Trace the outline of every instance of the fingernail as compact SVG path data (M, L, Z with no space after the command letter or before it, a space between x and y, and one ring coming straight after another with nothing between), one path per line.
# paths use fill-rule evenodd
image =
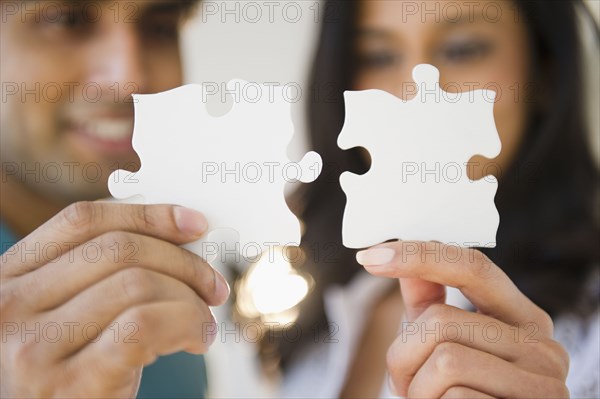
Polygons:
M230 290L229 285L224 277L220 273L216 272L215 273L217 282L216 283L216 291L215 295L224 302L226 301L229 296L230 292Z
M395 251L391 248L373 248L367 250L359 251L356 255L356 259L358 263L364 266L373 266L382 265L388 263L393 259L395 255Z
M175 206L173 211L174 213L174 220L179 230L186 235L198 236L205 232L208 226L207 222L203 214L197 211L187 208L179 206Z

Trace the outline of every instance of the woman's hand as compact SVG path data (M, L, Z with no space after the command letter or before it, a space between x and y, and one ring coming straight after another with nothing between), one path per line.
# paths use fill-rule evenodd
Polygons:
M387 361L392 387L399 395L417 398L489 398L493 397L544 398L564 398L570 396L565 384L568 371L569 359L565 349L553 339L553 324L549 315L537 306L522 293L499 267L479 251L433 242L417 242L400 241L382 244L358 253L356 258L372 275L399 278L406 312L401 332L388 351ZM445 286L457 287L477 309L476 313L467 311L445 304Z
M135 397L139 384L142 366L152 363L158 356L182 350L198 354L206 351L214 338L214 319L208 305L219 305L227 299L229 287L223 277L199 257L177 246L198 239L206 228L206 222L201 214L185 208L167 205L136 205L82 202L70 206L3 254L0 269L0 316L2 335L0 365L1 397L124 397Z

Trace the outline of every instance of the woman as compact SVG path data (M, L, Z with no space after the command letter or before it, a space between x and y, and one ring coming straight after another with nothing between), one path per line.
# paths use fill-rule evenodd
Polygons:
M577 12L584 11L581 1L565 2L522 1L434 2L374 1L357 2L329 1L313 73L310 125L313 148L322 155L325 164L322 176L304 191L302 215L306 227L303 244L308 260L300 269L313 275L316 285L304 303L297 322L308 332L320 325L320 334L338 337L342 350L334 350L331 345L314 345L313 334L292 342L281 337L274 348L265 342L264 358L281 362L284 372L282 395L374 397L387 392L381 388L388 373L391 389L400 395L414 397L563 397L598 396L598 268L599 262L597 205L598 173L590 154L582 103L583 93L581 53ZM344 121L343 91L379 88L404 98L412 67L420 63L431 63L439 68L442 87L450 82L464 86L471 81L482 85L494 81L499 93L493 110L502 145L502 152L494 161L474 156L472 179L482 178L486 170L494 170L500 182L495 201L501 217L496 248L478 251L445 247L437 243L388 242L357 254L343 247L339 239L345 198L337 182L339 172L349 170L360 174L368 169L368 157L362 151L340 151L335 142ZM468 300L463 309L445 304L445 286L457 287ZM359 263L371 274L400 280L400 288L367 279ZM558 342L570 328L580 334L573 342ZM454 251L460 262L444 262L443 251ZM458 324L458 331L444 335L444 326ZM406 255L407 244L418 250L416 255ZM574 375L568 375L570 354ZM402 332L397 336L402 314ZM344 301L351 310L343 310ZM495 331L483 329L494 325Z

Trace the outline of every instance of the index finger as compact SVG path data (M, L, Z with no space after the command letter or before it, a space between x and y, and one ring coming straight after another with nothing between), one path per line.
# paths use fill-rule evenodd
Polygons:
M191 209L174 205L145 205L104 202L84 202L76 202L64 209L40 227L6 251L2 258L3 265L0 269L4 277L14 277L30 272L58 258L65 252L94 238L110 231L123 231L145 235L171 242L179 245L197 240L207 228L207 221L201 213Z
M398 241L378 245L367 250L357 253L357 259L371 274L395 278L415 278L457 288L483 313L494 317L508 324L537 322L541 331L552 334L552 322L548 314L536 305L523 294L503 271L481 252L472 248L466 248L434 242Z

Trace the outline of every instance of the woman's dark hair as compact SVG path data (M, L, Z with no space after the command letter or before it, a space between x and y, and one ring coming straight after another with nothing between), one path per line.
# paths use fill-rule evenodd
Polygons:
M496 248L482 250L505 271L523 293L553 316L566 311L585 313L598 304L597 293L588 306L582 301L582 293L591 270L600 263L600 231L596 212L599 175L590 153L583 111L582 52L577 21L577 8L585 8L581 1L537 1L516 1L521 14L525 19L533 52L533 71L530 80L536 89L525 138L511 167L501 176L495 201L501 217ZM297 323L305 333L298 342L279 340L275 351L284 366L301 347L314 339L309 332L318 328L327 330L327 321L323 305L323 291L333 284L346 284L361 268L355 261L355 250L346 249L341 243L341 220L346 199L338 183L339 174L345 170L363 174L368 167L358 151L341 151L335 142L344 122L343 90L351 89L355 63L352 40L359 1L328 1L326 6L320 41L312 73L309 125L312 148L321 154L324 163L323 174L301 192L303 208L299 214L306 226L302 245L307 256L305 264L300 267L314 277L315 287L304 302Z

